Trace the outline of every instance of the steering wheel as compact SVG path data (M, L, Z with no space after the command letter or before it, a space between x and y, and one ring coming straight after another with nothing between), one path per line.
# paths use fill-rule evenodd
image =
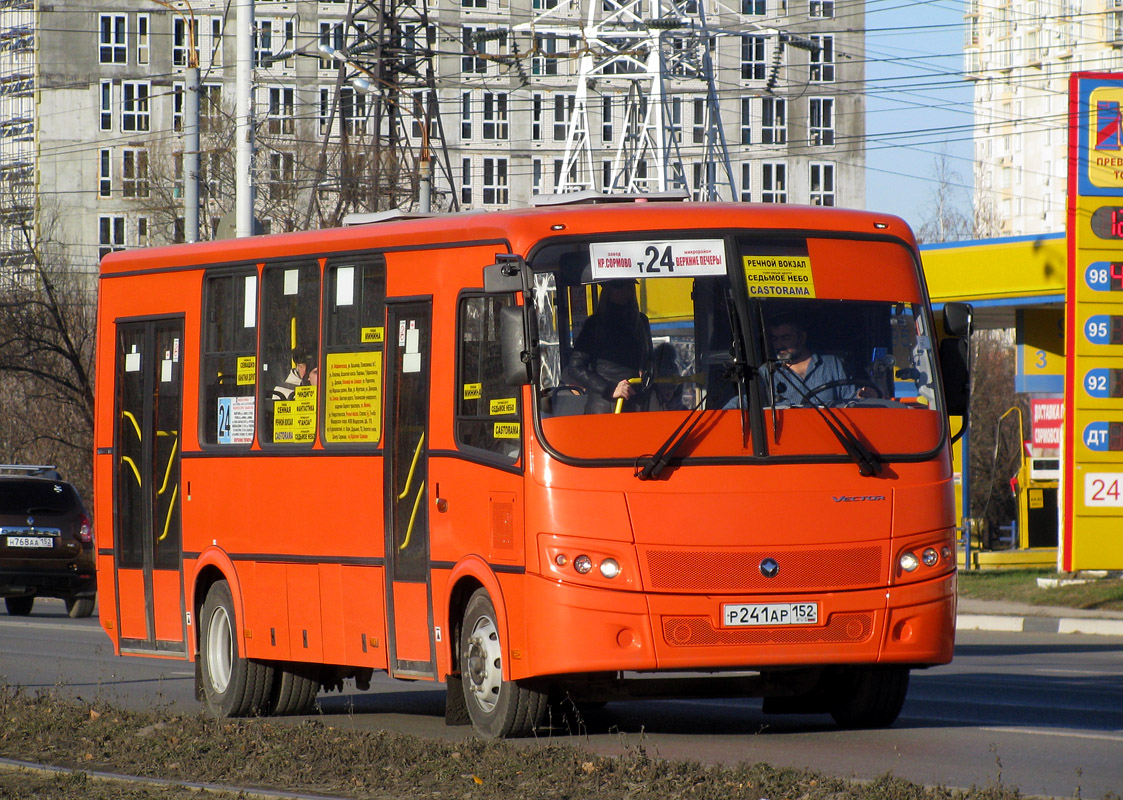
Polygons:
M844 386L854 386L860 389L868 387L872 389L876 394L876 399L884 399L884 394L880 387L867 379L859 378L843 378L830 381L812 389L807 394L807 400L812 399L821 392L831 389ZM859 400L864 398L855 397L851 400Z

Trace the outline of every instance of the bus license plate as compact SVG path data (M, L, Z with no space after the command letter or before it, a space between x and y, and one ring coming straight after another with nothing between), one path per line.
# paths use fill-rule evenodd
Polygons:
M734 604L723 604L723 622L726 627L747 626L813 625L818 623L818 604L813 602L802 603Z
M53 544L53 537L21 536L13 536L9 535L7 538L7 544L9 548L52 548Z

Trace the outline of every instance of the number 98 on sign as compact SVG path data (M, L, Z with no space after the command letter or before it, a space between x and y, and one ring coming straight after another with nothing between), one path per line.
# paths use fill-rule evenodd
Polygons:
M1087 267L1085 274L1086 285L1093 291L1123 291L1123 262L1095 262Z
M1123 480L1123 473L1086 473L1084 481L1084 506L1089 507L1123 507L1123 488L1121 484Z

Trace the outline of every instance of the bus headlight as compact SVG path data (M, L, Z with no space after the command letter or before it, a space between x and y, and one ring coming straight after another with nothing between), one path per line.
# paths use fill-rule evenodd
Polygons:
M608 579L612 579L620 574L620 565L614 558L605 558L600 565L600 572L602 576Z
M930 547L924 550L921 557L925 566L931 567L937 564L940 557L938 552L934 548Z
M912 552L907 551L899 557L899 566L906 572L914 572L918 567L920 562Z
M578 555L573 561L573 567L578 573L583 575L589 573L593 567L592 559L586 555Z

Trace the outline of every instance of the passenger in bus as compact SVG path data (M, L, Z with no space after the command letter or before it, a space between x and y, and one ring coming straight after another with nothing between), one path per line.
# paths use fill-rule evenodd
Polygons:
M577 338L569 365L569 372L574 382L584 387L587 393L585 413L612 413L618 399L624 399L623 410L635 410L638 406L640 387L629 380L641 378L649 371L652 353L650 325L647 317L639 309L636 294L636 281L616 279L603 284L596 310L586 321Z
M306 350L294 350L292 354L292 367L284 382L274 387L273 392L273 399L290 400L294 397L296 388L300 386L313 385L318 384L318 369L315 365L315 360L312 354Z

